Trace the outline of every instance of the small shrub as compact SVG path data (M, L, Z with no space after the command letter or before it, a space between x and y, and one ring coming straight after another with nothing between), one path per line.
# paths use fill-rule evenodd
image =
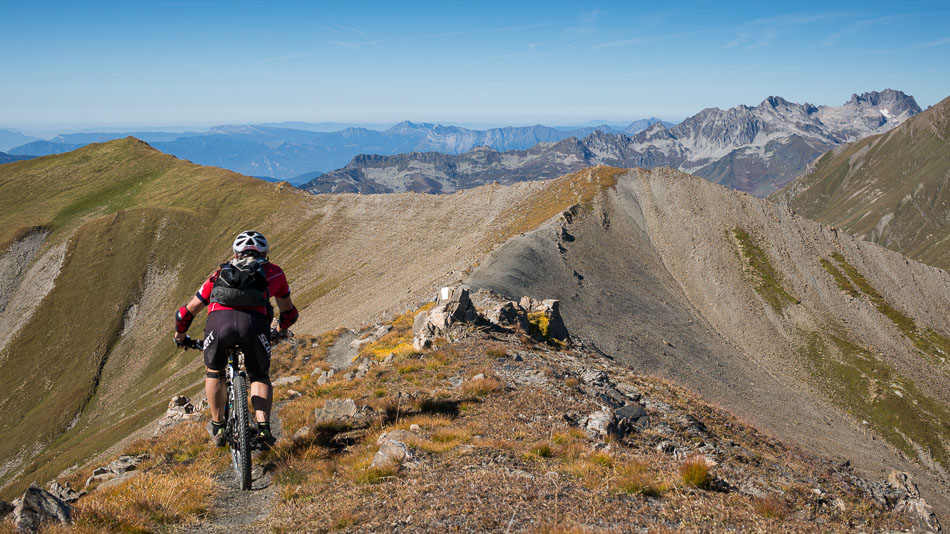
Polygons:
M508 356L507 350L500 348L493 348L486 350L486 355L493 358L504 358Z
M354 482L359 485L367 485L376 484L381 482L388 478L395 476L398 471L398 465L390 465L392 466L376 467L369 467L364 470L359 471L354 478Z
M784 520L789 512L787 505L781 497L775 494L772 494L761 497L756 497L753 502L753 507L756 513L762 517L769 519Z
M632 470L620 475L616 482L617 489L628 494L639 494L654 497L659 497L662 493L662 489L652 474L646 471L640 470Z
M549 458L554 456L554 451L549 442L543 442L538 442L531 445L524 454L525 459L534 459Z
M678 469L683 483L687 486L703 489L708 489L712 481L712 477L706 459L703 455L694 455L683 462Z
M612 467L614 463L614 458L607 453L603 452L597 452L591 456L591 461L597 464L608 468Z
M339 530L355 525L358 521L358 517L355 513L351 512L344 512L334 521L333 528Z
M464 396L471 397L480 397L499 390L503 388L503 384L497 379L489 377L487 377L474 380L470 380L464 383L461 389Z
M567 387L571 388L575 388L579 386L580 382L578 379L574 377L569 377L571 378L567 378L564 382Z

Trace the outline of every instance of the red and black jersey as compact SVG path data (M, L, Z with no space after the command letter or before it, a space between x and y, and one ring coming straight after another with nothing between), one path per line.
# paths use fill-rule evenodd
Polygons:
M207 305L209 305L208 311L209 313L220 310L239 310L255 312L267 315L268 311L265 306L243 307L228 307L216 302L210 302L211 294L218 271L216 270L201 286L196 294L197 298ZM281 298L286 298L290 296L290 289L283 270L278 266L272 263L266 263L262 266L267 279L269 295Z

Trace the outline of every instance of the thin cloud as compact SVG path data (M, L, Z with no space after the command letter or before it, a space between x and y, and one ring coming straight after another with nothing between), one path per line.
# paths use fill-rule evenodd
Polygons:
M728 41L718 48L723 49L732 48L747 44L749 49L770 46L779 36L800 26L818 22L837 19L854 15L849 13L828 13L826 14L788 14L765 18L752 20L742 24L734 30L735 38Z
M375 47L385 44L404 44L419 40L441 38L475 34L507 32L522 31L546 27L548 24L530 24L532 25L512 26L507 26L469 30L453 31L385 39L368 40L364 41L334 40L328 42L332 45L339 47L345 47L360 50L366 47Z
M564 33L568 35L586 35L599 34L600 32L597 26L597 21L601 14L600 10L594 9L594 10L587 12L582 11L580 16L574 26L569 27L564 30Z
M939 39L920 43L919 43L912 48L929 48L933 47L946 45L950 44L950 36Z
M857 21L838 31L829 34L821 45L826 47L834 45L843 37L860 32L870 27L877 25L894 21L898 17L892 16L885 16L876 18Z
M350 48L356 50L361 50L362 48L361 43L351 42L347 41L333 40L328 43L337 47L341 47Z
M338 24L337 26L342 29L346 31L352 32L364 37L367 35L364 31L358 29L345 26L341 25Z
M337 35L342 35L342 32L334 28L319 24L315 25L315 26L326 31L327 31L331 32Z
M526 46L530 49L529 50L533 51L537 48L543 45L543 43L537 42L535 43L530 43Z
M596 49L610 48L635 45L647 43L654 40L650 38L630 38L632 39L627 39L601 43L593 44L589 47Z

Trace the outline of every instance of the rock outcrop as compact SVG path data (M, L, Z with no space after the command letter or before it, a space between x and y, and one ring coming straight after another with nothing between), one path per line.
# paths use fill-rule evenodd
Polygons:
M62 523L68 523L71 519L71 506L35 484L30 486L22 496L18 499L14 511L14 521L18 533L36 533L43 523L57 522Z
M888 484L898 492L898 500L894 505L894 510L908 516L913 520L915 532L941 532L941 526L931 506L921 497L918 489L908 473L892 470L888 477Z
M459 332L459 325L464 323L473 324L478 318L478 314L471 300L469 289L462 287L444 287L440 292L436 305L428 311L421 312L416 316L413 326L413 346L415 350L423 350L432 346L433 341L440 337L451 338L452 331Z

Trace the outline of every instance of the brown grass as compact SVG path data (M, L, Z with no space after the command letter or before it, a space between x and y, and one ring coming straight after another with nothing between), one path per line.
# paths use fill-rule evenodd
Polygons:
M779 495L773 494L768 495L754 498L753 503L753 509L761 517L768 519L784 520L790 512L785 502Z
M218 490L214 476L227 462L224 451L208 446L207 434L199 423L185 422L161 438L136 443L128 452L149 454L149 459L138 467L141 473L118 485L91 493L77 502L74 509L74 521L79 528L128 532L148 532L174 525L196 522L208 514L215 494Z
M703 455L695 455L688 458L679 465L679 472L682 483L687 486L702 489L708 489L712 481L712 476L708 465L706 459Z
M502 383L498 379L490 377L485 377L474 380L470 380L464 383L461 388L462 395L466 397L481 397L500 390L504 387Z

